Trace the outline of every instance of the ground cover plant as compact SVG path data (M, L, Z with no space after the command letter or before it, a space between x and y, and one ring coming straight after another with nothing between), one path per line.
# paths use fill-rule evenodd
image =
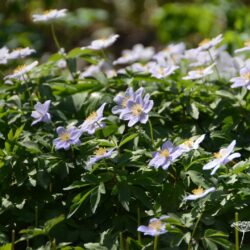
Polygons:
M247 38L231 55L227 50L223 34L202 41L194 48L187 48L184 43L172 43L157 49L137 44L120 52L120 56L116 57L109 50L121 38L119 34L110 34L82 47L71 48L67 51L61 47L60 40L55 31L56 24L70 13L65 9L54 10L33 14L33 22L49 28L58 51L47 58L32 59L36 52L33 48L20 48L12 50L4 46L0 49L1 82L0 119L1 124L0 135L0 191L1 195L0 210L0 235L1 249L151 249L249 249L248 239L242 237L249 229L249 182L249 132L250 108L249 104L250 68L248 57L250 47Z

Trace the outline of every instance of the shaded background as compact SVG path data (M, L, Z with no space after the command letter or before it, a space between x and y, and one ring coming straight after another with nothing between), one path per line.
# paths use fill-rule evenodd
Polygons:
M131 0L101 0L95 1L82 0L0 0L0 47L5 45L10 48L22 47L29 46L35 48L38 52L37 56L43 52L55 52L55 47L50 32L50 27L46 24L41 24L33 23L30 16L35 13L41 13L43 10L67 8L70 14L56 25L56 31L62 46L68 51L74 47L87 45L93 39L109 33L118 33L121 37L114 47L114 52L118 53L122 49L129 48L134 44L139 42L144 44L157 46L166 44L172 42L185 41L189 46L193 46L202 39L206 37L212 37L220 33L224 33L226 42L229 43L229 50L242 45L242 40L246 40L249 36L250 18L250 9L248 5L250 1L232 1L228 0L196 1Z

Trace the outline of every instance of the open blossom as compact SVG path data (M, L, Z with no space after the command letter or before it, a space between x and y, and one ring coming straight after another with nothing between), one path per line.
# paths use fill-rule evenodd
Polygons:
M188 152L194 149L198 149L200 143L204 140L205 136L205 134L202 135L196 139L194 138L196 137L193 137L185 141L181 144L180 143L179 147L183 152Z
M121 64L127 64L132 63L138 61L147 61L151 59L153 57L154 53L154 48L152 47L145 47L141 44L137 44L133 46L132 50L125 50L122 52L122 56L113 62L114 65Z
M103 111L106 104L107 103L103 103L100 108L96 111L92 112L79 127L82 132L86 132L91 135L95 133L96 130L105 126L106 125L102 122L105 118L103 116Z
M199 199L204 197L210 193L215 191L216 190L215 187L212 187L206 190L202 189L204 188L199 187L199 188L192 190L192 193L194 194L191 194L185 197L184 200L194 200Z
M114 152L115 148L107 149L103 147L101 147L96 150L95 149L94 156L90 157L90 158L86 163L86 169L90 170L93 164L94 164L100 160L105 158L109 158L111 157L113 152Z
M7 64L9 56L9 49L6 47L2 47L0 50L0 64Z
M53 142L54 145L56 150L63 148L63 149L67 150L69 149L71 145L76 145L80 144L80 137L82 133L80 130L74 127L69 127L71 128L66 129L60 126L56 129L58 136L58 138L54 139Z
M192 80L204 78L204 77L209 75L213 73L212 67L213 68L215 64L213 64L209 66L210 67L196 69L196 70L189 71L187 76L186 76L181 79L188 80Z
M230 154L232 153L235 146L236 142L234 139L227 148L223 148L218 151L220 152L214 153L214 155L215 159L203 166L203 170L206 170L213 169L211 173L212 176L218 169L221 165L224 165L230 161L241 156L240 153L236 153Z
M157 236L163 234L167 232L166 227L166 223L165 223L161 221L170 217L166 215L164 215L159 218L154 218L150 219L148 226L146 226L142 225L137 228L137 231L142 232L145 234L143 235Z
M51 118L51 116L48 111L49 111L49 109L51 101L49 100L48 100L43 104L39 102L34 106L35 110L34 112L33 110L31 116L36 119L32 122L31 126L32 125L34 125L39 122L46 122L46 123L50 122Z
M145 124L148 120L148 114L151 110L153 106L153 100L150 100L150 95L148 94L145 95L143 99L142 93L135 95L134 99L129 99L126 105L126 108L122 111L120 115L120 119L129 121L128 126L131 127L137 123L139 122Z
M15 59L24 58L36 52L35 51L35 50L28 47L24 48L18 48L13 50L9 55L9 59L13 59L11 60Z
M140 88L134 92L132 88L130 87L128 87L124 94L118 94L114 99L117 105L112 108L112 113L115 114L120 114L125 111L126 111L127 105L129 100L135 100L135 97L138 95L142 95L144 88Z
M219 44L223 39L223 38L222 34L219 34L219 35L212 39L205 39L200 42L198 46L197 50L201 51L206 50L211 50L209 49L213 48Z
M36 22L46 22L56 20L65 17L67 13L67 9L62 9L60 10L54 9L50 10L47 10L45 11L41 14L33 14L32 17L33 21Z
M14 70L12 74L5 76L4 80L5 79L18 79L22 80L24 75L30 71L35 67L38 65L38 61L36 61L28 65L23 65L19 66Z
M250 90L250 67L248 66L243 67L240 71L240 75L239 77L235 77L230 80L230 82L233 82L233 85L232 83L231 88L241 87L245 87Z
M160 79L164 78L172 74L175 70L179 68L180 67L171 64L167 65L162 65L155 63L151 64L150 63L149 71L153 77Z
M238 53L248 51L250 51L250 40L249 40L244 43L244 47L239 49L237 49L233 52Z
M157 168L161 167L165 170L169 168L170 164L182 154L182 150L178 147L175 147L170 141L166 141L162 146L161 150L153 154L153 159L149 162L149 166L151 166Z
M90 45L86 47L82 47L82 49L89 48L87 49L98 50L104 49L110 46L118 39L119 35L117 34L114 35L112 35L108 37L99 39L97 40L92 41Z

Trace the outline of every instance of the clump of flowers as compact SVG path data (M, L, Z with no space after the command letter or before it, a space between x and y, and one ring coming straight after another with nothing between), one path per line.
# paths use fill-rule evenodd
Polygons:
M148 120L148 114L151 110L153 107L153 100L150 100L150 96L151 95L147 94L143 97L143 95L144 89L142 88L140 89L134 93L132 89L129 89L127 93L126 92L124 97L118 96L115 99L118 105L114 107L112 111L116 113L120 113L120 119L129 121L128 126L131 127L137 123L139 122L145 124Z

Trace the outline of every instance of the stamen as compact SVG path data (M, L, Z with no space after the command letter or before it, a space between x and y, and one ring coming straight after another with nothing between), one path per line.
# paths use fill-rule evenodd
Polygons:
M160 152L160 156L163 157L168 158L170 154L168 150L166 149L165 149Z
M151 222L150 222L148 226L150 228L157 231L161 230L162 224L161 220L155 220Z
M85 119L88 121L92 121L96 119L97 117L97 113L95 112L94 112L90 113L90 115Z
M100 156L104 155L107 151L106 148L102 147L99 148L94 152L96 156Z
M210 39L207 39L207 38L203 40L198 44L198 46L202 46L208 44L210 41Z
M141 105L139 104L135 104L135 106L134 104L132 108L131 111L132 109L132 114L136 116L138 116L142 113L143 109Z
M62 141L66 142L64 141L69 141L70 139L70 133L66 131L60 135L59 137Z
M200 195L204 193L204 189L200 187L196 189L191 190L193 191L191 192L195 195Z

